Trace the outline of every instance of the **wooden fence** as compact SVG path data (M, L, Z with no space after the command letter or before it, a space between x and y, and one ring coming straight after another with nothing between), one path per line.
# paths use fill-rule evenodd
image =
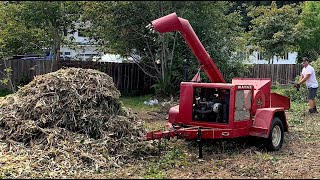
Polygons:
M73 67L86 68L97 69L108 74L109 76L113 77L113 81L118 89L121 93L135 94L144 93L148 93L152 91L151 87L153 83L152 79L144 74L143 72L137 65L129 63L120 63L98 62L72 61L62 61L55 70L64 67ZM51 72L51 61L43 60L8 60L6 66L11 67L13 71L11 77L12 80L15 85L22 85L27 83L32 80L34 76L43 74ZM9 85L5 86L0 84L0 89L10 89ZM3 62L0 66L0 71L6 68ZM2 80L5 76L1 73L0 77Z
M57 68L66 67L76 67L97 69L108 74L109 76L113 77L113 80L116 86L122 93L126 93L141 94L151 92L151 87L153 83L154 83L150 77L146 76L143 72L137 65L129 63L94 62L74 61L64 61L59 64ZM288 84L292 82L296 76L300 74L302 67L303 66L299 64L295 65L283 64L261 64L255 65L249 68L249 72L245 73L244 77L257 78L271 78L274 84ZM11 78L14 84L16 85L28 83L34 76L43 74L51 72L51 62L44 60L11 60L7 62L7 67L12 67L12 74ZM0 63L0 72L5 68L4 63ZM0 88L9 88L9 86L0 85ZM1 79L4 77L1 73L0 77Z
M73 67L84 68L97 69L107 74L112 77L113 77L113 81L120 92L127 94L141 94L151 92L152 89L150 88L154 83L150 77L145 75L141 69L135 64L131 63L122 63L102 62L80 61L65 61L60 64L60 67Z
M278 84L284 85L288 84L292 84L294 81L296 76L300 75L301 71L303 67L301 64L256 64L249 68L248 72L245 73L244 77L257 78L270 78L272 79L272 83L273 85Z
M12 70L11 75L11 79L14 85L26 84L27 83L31 80L32 80L34 76L51 72L51 63L50 61L40 60L10 60L6 61L1 61L0 66L0 71L3 72L6 67L11 67ZM9 85L4 85L0 83L0 88L3 89L11 89ZM5 75L1 73L0 75L0 79L4 79L6 77Z

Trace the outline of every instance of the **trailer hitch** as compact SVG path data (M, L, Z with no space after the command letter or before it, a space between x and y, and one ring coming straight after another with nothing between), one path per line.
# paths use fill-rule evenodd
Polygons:
M146 136L145 140L166 139L170 140L170 139L174 137L178 139L189 139L196 140L198 144L199 152L199 159L203 158L202 147L203 149L203 139L214 139L215 130L211 128L206 128L202 129L201 127L176 127L176 128L166 131L163 132L159 130L158 131L148 132Z

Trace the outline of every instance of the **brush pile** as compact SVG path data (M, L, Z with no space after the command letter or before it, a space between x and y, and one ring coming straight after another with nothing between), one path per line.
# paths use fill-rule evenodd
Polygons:
M6 97L5 101L0 108L0 138L3 146L8 152L15 151L20 151L22 155L29 158L30 162L24 169L30 169L30 171L23 170L19 173L19 177L28 177L32 173L39 172L39 176L45 176L43 172L50 172L49 177L60 177L61 173L71 178L76 173L80 171L102 171L107 170L113 167L118 167L132 159L151 152L153 148L148 142L143 141L145 133L144 124L139 118L129 111L122 108L119 99L120 93L114 85L111 77L106 74L96 70L76 68L67 68L43 75L36 76L33 81L23 87L16 93Z

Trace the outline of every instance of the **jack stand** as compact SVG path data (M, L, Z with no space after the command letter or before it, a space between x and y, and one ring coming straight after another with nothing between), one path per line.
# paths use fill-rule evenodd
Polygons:
M197 136L197 140L199 148L199 157L197 158L202 159L203 158L202 151L202 138L201 140L202 133L200 128L198 128Z

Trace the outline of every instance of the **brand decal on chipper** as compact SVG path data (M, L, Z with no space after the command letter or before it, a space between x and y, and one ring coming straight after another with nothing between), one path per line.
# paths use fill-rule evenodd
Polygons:
M236 87L238 87L238 89L251 89L251 86L249 85L240 85Z

